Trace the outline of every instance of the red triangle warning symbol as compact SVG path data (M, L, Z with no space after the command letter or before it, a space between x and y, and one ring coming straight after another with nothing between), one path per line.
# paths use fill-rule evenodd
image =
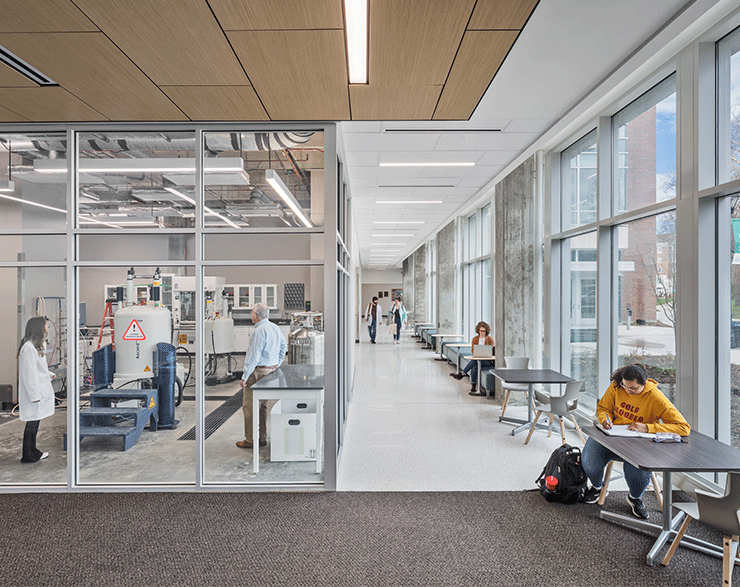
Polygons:
M146 337L136 319L132 320L121 339L128 341L142 341L146 340Z

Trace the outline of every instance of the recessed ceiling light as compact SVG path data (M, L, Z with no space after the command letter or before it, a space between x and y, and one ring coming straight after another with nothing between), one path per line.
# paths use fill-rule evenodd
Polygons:
M476 162L383 162L378 165L382 167L424 167L428 166L435 167L461 167L474 166Z
M368 50L368 0L344 0L347 43L349 84L368 84L367 54Z
M375 204L438 204L442 203L442 200L377 200Z

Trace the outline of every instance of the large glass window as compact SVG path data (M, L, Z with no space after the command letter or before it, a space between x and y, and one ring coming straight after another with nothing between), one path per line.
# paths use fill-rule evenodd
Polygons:
M563 216L562 221L562 230L595 222L597 218L597 155L596 132L593 131L561 153L561 187Z
M740 29L736 29L717 44L718 72L718 175L718 182L723 183L734 180L740 179Z
M596 232L590 232L585 234L565 240L562 244L562 262L563 274L562 278L563 298L566 304L563 310L563 325L562 336L569 352L570 376L576 379L585 379L585 387L581 400L587 408L593 410L601 394L597 388L597 356L595 308L596 302Z
M649 377L656 380L660 389L669 399L673 400L676 381L675 371L676 349L675 329L676 319L676 228L675 211L630 222L617 227L617 243L619 260L615 272L618 285L618 320L616 339L619 366L637 363L644 365Z
M614 161L614 188L613 211L617 214L638 209L654 203L674 198L676 193L676 84L674 73L618 113L613 117Z

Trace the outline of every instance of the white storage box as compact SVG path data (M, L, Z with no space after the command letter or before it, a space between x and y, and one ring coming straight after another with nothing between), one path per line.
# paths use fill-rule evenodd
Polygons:
M270 461L316 461L316 402L311 400L279 400L273 407L271 411L270 428Z

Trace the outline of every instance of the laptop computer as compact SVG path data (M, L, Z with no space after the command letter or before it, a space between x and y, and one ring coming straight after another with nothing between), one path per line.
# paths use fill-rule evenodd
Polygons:
M494 345L473 345L473 357L493 357L494 351Z

